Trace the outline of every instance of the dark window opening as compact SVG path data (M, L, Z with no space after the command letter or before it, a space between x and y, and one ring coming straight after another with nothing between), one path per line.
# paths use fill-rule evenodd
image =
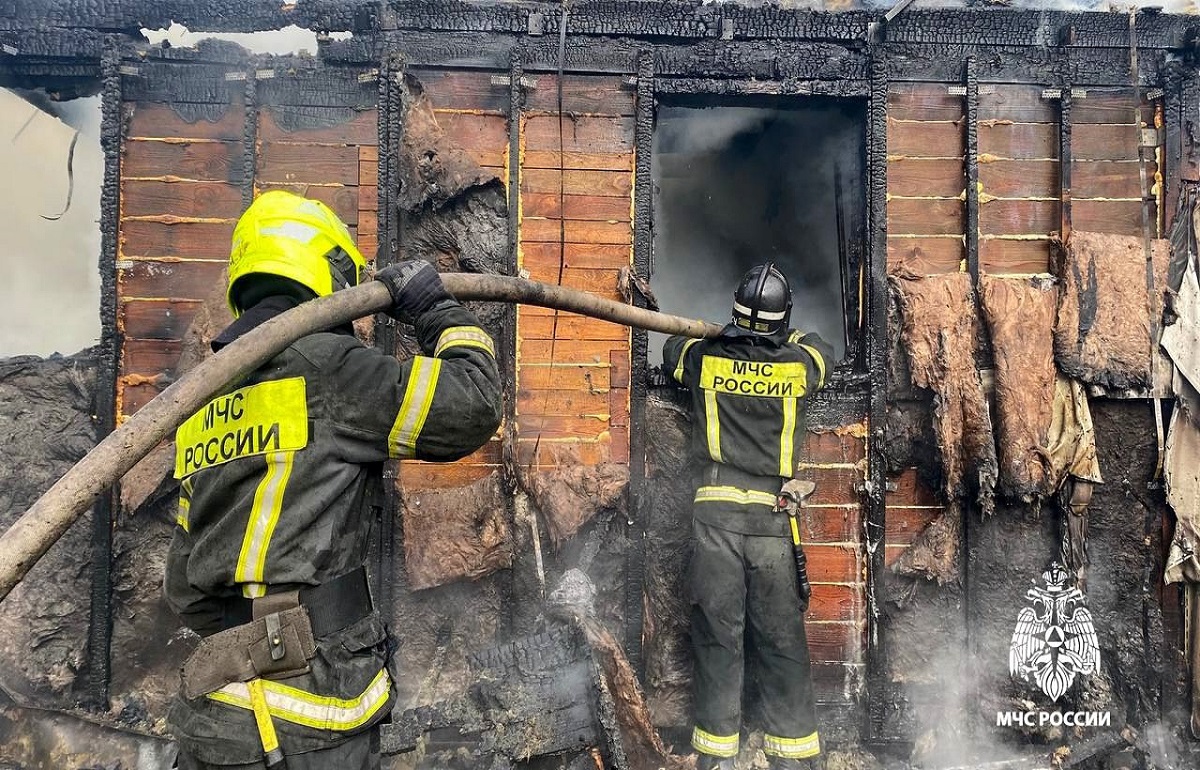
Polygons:
M864 260L865 182L865 102L810 98L806 99L721 102L709 99L658 106L653 147L654 208L653 287L663 311L723 323L729 322L733 292L742 274L754 265L770 259L790 278L794 296L791 327L817 332L835 347L839 361L859 364L860 300ZM660 364L663 335L650 334L648 357L651 367Z

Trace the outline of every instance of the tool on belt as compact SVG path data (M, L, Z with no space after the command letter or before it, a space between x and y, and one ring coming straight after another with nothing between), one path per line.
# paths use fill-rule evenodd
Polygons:
M774 511L786 513L789 520L800 600L800 608L802 613L807 611L812 590L807 573L806 556L801 542L798 518L798 512L806 500L815 490L815 483L807 480L790 479L785 482L778 495Z
M286 766L266 700L262 679L283 679L306 673L311 669L308 661L315 656L317 639L345 628L371 614L372 606L365 570L360 568L321 585L268 595L255 599L229 598L223 608L225 630L202 639L194 653L184 663L181 676L184 698L199 698L234 682L246 683L268 770L277 770Z

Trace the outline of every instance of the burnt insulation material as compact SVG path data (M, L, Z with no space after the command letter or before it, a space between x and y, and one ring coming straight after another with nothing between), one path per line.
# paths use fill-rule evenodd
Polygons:
M0 691L22 706L68 709L82 697L76 684L85 658L89 613L91 528L89 512L56 543L0 605ZM40 358L26 355L0 361L0 443L5 447L5 460L0 465L0 530L6 530L44 492L92 448L97 440L94 418L98 352L92 348L70 357Z
M645 604L643 642L646 693L656 725L687 725L691 717L692 658L689 641L690 605L687 571L692 549L692 500L694 491L689 464L690 410L673 398L673 391L663 389L650 393L646 401L644 433L646 437L648 512L644 600Z
M998 491L1007 498L1028 503L1053 492L1054 482L1047 470L1042 449L1047 445L1047 431L1051 422L1056 373L1053 351L1053 332L1057 295L1053 281L1036 278L1001 278L982 275L980 285L983 310L990 334L994 353L999 466Z
M175 525L177 498L172 494L121 518L114 536L113 597L111 681L111 711L119 725L143 732L164 732L163 716L179 689L179 670L200 639L197 635L182 626L163 598L162 585L167 553Z
M424 589L462 579L474 579L512 565L513 546L499 474L494 472L489 476L464 486L438 490L429 490L405 497L402 504L405 533L405 567L410 589Z
M891 275L890 281L899 298L902 318L901 337L908 357L914 385L932 391L934 396L934 425L943 471L943 495L948 502L973 497L985 514L991 513L997 466L991 420L979 373L974 358L980 336L980 326L969 275L960 272L921 277L908 272Z
M1162 719L1161 697L1164 638L1163 615L1159 597L1165 504L1161 490L1152 488L1157 452L1153 412L1141 401L1093 400L1092 407L1100 465L1107 483L1095 486L1088 511L1090 562L1085 596L1100 645L1100 673L1080 677L1055 704L1033 684L1013 680L1008 673L1010 644L1020 610L1032 604L1027 592L1051 562L1059 558L1060 531L1052 516L1033 517L1025 507L1004 508L1003 515L970 523L968 616L973 673L980 696L976 721L990 740L1012 742L1021 738L1014 728L996 727L995 712L1029 708L1110 712L1114 730L1127 723L1141 729ZM1028 731L1043 740L1067 743L1080 739L1070 728L1043 724ZM1189 762L1165 766L1193 766Z
M960 576L960 552L963 538L961 501L951 501L940 515L926 527L892 565L893 572L900 576L925 578L943 584L959 582Z
M1116 389L1146 388L1151 384L1151 319L1160 328L1170 249L1170 240L1152 240L1152 257L1154 262L1153 297L1149 295L1144 244L1139 237L1075 231L1058 255L1056 271L1063 285L1054 337L1055 356L1061 372L1089 384Z
M539 468L536 464L517 468L520 482L543 517L549 535L555 546L575 535L583 525L603 511L610 510L622 504L629 481L629 465L607 462L589 465L582 462L579 456L579 445L572 444L539 449L539 461L548 463L546 468Z
M419 81L409 75L405 77L406 88L402 90L403 118L402 146L398 159L400 185L396 204L403 212L416 212L423 208L438 209L470 188L485 185L497 178L495 174L481 167L465 152L451 143L438 123L431 103Z

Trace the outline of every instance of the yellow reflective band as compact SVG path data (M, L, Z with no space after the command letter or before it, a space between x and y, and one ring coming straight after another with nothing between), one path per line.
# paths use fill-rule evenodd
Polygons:
M479 327L463 326L449 328L442 332L435 347L434 356L439 358L446 349L462 346L477 348L485 351L494 358L495 354L494 342L490 336Z
M708 449L710 458L716 462L721 462L719 411L716 392L712 390L704 390L705 402L705 417Z
M723 758L733 757L737 755L739 747L739 733L728 736L717 736L707 732L698 727L694 727L691 744L694 748L702 753Z
M821 751L818 733L814 731L811 735L801 738L786 738L765 734L764 739L763 750L766 755L800 759L818 755Z
M799 546L801 542L797 518L795 515L789 515L789 519L792 536L793 544Z
M693 338L684 343L675 369L673 375L675 380L683 385L683 377L684 373L686 356L690 348L701 340Z
M694 498L693 503L716 502L724 502L742 505L765 505L773 507L777 504L777 497L771 493L754 490L747 490L730 486L702 486L697 489Z
M788 337L788 343L797 343L802 337L801 331L795 330L790 333Z
M236 581L242 583L263 582L267 551L282 508L283 498L293 465L294 452L271 453L266 459L267 469L256 490L234 576Z
M813 359L817 366L819 374L819 388L824 386L826 374L826 363L823 357L814 347L807 345L801 345L802 348L808 352Z
M262 583L246 583L242 584L243 597L252 599L262 597L267 594L266 585Z
M388 439L389 456L393 458L410 458L416 455L416 443L429 413L442 363L441 359L419 356L413 358L413 364L402 402Z
M268 712L274 718L316 729L342 731L352 730L365 724L387 703L390 690L390 680L385 669L378 673L361 695L348 699L318 695L273 681L254 680L261 682ZM248 685L234 682L208 695L210 699L229 705L245 709L252 709Z
M186 498L181 496L179 499L176 521L177 525L181 526L185 532L189 532L189 523L190 503Z
M303 448L308 443L308 424L305 381L303 377L294 377L245 387L214 399L180 426L176 433L176 456L174 476L178 478L237 459L276 452L289 452Z
M805 396L807 385L807 366L800 362L762 362L738 360L714 356L704 356L702 360L700 387L706 390L726 394L773 398L800 397Z
M792 478L796 471L794 459L794 443L797 415L797 397L789 397L782 399L783 423L780 438L780 455L779 476L786 478Z
M269 711L263 688L263 681L259 679L253 679L246 684L251 708L253 712L264 752L269 753L279 750L279 743Z

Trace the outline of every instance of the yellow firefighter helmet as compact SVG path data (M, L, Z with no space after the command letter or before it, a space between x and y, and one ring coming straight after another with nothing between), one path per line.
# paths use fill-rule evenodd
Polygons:
M234 230L230 257L227 299L235 317L245 310L237 300L245 280L255 275L279 276L297 282L320 297L359 284L366 262L355 244L347 227L326 204L288 192L275 190L261 194L241 216Z

